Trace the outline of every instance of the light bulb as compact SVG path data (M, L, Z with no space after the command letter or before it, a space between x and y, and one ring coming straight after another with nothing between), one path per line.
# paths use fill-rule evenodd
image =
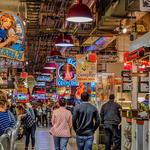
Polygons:
M125 33L123 34L127 33L127 28L123 28L122 33Z

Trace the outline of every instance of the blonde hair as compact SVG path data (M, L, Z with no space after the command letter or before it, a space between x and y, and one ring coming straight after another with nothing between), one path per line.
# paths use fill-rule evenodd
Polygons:
M7 106L7 102L8 103L6 94L2 91L0 89L0 105L4 106L6 104Z
M15 29L13 30L16 31L15 19L14 18L11 14L5 13L4 15L3 13L1 17L0 15L0 25L3 24L1 23L6 21L6 19L10 19L11 23L12 24L10 28L11 28Z

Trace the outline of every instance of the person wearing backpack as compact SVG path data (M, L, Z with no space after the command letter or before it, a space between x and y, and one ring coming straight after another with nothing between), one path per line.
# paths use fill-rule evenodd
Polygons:
M22 121L24 126L26 139L25 142L25 150L28 150L30 140L30 136L31 138L32 150L34 150L35 142L35 137L36 125L35 116L33 115L34 111L33 113L32 109L28 108L30 109L24 109L24 107L20 105L20 106L17 107L18 116L19 115L23 116L22 117Z

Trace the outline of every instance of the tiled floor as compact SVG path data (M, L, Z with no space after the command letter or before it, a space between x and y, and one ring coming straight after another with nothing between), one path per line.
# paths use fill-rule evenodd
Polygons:
M54 150L54 147L53 138L50 134L49 136L48 130L50 129L46 128L38 128L36 132L36 139L35 150ZM68 150L77 150L75 142L75 139L71 139L69 142L68 146ZM24 139L23 139L19 141L17 143L17 150L24 150Z

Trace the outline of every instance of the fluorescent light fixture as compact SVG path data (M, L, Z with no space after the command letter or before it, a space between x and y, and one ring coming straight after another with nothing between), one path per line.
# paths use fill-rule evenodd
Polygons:
M88 17L68 17L66 20L70 22L77 22L81 23L88 22L92 22L93 19Z
M73 44L65 43L56 43L55 46L60 47L70 47L75 46Z
M55 43L55 46L60 47L70 47L74 46L73 40L71 36L69 35L67 35L63 34L65 35L62 34L58 36Z

